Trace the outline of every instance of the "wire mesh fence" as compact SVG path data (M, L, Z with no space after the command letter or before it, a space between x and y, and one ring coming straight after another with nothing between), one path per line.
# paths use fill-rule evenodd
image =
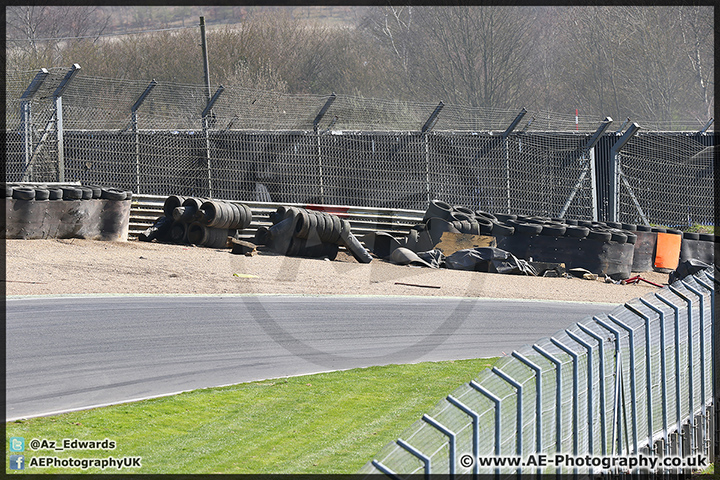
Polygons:
M292 95L244 89L238 86L216 87L98 78L80 73L67 82L68 69L51 69L33 93L29 93L38 72L8 72L6 106L6 177L8 181L55 181L59 179L113 185L139 193L162 195L179 194L243 201L338 204L423 210L431 198L493 212L603 220L604 185L611 180L593 171L612 160L607 151L617 134L604 134L597 150L586 143L601 122L548 112L513 111L431 103L389 101L340 95ZM712 158L714 136L664 132L647 132L634 138L621 153L620 215L625 222L673 224L713 223Z
M713 434L709 427L712 401L712 350L714 273L709 269L664 288L658 293L633 300L607 314L585 319L565 330L526 346L499 360L493 368L481 372L476 379L458 388L403 432L397 440L387 445L360 470L362 474L410 475L415 474L465 475L519 472L525 474L627 472L624 468L609 468L608 463L612 457L645 455L681 457L696 455L709 457ZM540 452L552 459L543 466L528 460ZM554 455L560 453L580 459L580 463L558 462ZM651 473L679 471L663 467Z

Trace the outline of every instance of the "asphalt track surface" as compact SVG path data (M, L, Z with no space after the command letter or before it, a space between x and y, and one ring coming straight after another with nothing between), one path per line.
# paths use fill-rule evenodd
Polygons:
M186 296L152 295L144 296L71 296L6 299L6 420L27 418L177 393L188 390L274 378L378 365L493 357L508 354L523 345L534 343L591 315L612 311L613 304L456 298L311 296Z

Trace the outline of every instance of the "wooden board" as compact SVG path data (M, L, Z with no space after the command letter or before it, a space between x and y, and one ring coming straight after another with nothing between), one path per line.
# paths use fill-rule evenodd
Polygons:
M448 256L460 250L476 248L477 247L496 247L497 243L495 237L483 235L477 235L449 232L444 232L441 237L440 241L435 247L443 252L444 255Z

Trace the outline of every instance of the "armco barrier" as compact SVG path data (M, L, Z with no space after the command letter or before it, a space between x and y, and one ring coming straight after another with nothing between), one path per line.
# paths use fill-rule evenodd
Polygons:
M476 379L458 388L382 449L359 473L395 475L424 474L462 475L501 473L599 473L603 466L593 467L561 465L481 466L477 459L517 457L526 462L534 454L546 454L552 458L558 453L579 457L605 458L643 454L680 457L702 455L711 458L713 409L712 365L715 271L709 269L686 278L645 297L634 299L606 314L588 318L530 346L526 346L499 360L493 368L481 372Z
M290 204L283 204L264 202L242 201L224 201L232 203L241 203L250 207L253 213L253 220L249 227L243 230L243 234L252 237L259 226L272 227L269 215L277 211L280 206L291 206L319 210L334 214L349 221L353 232L359 236L372 231L385 231L406 235L413 226L422 220L423 211L367 207L359 207L324 205ZM164 215L163 206L168 196L148 195L134 195L130 213L129 236L135 237L152 225L159 217Z

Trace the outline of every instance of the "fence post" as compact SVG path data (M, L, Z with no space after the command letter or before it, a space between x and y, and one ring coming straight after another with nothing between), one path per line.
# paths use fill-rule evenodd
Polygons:
M208 196L212 198L213 196L212 171L212 158L210 152L210 137L209 130L214 124L214 116L212 112L213 107L224 90L224 86L220 85L214 95L209 99L205 108L202 113L203 131L205 143L205 153L207 169L208 189Z
M589 453L594 454L593 423L593 417L592 413L593 401L593 390L592 386L593 378L593 369L592 367L594 347L589 343L578 336L569 330L565 330L566 334L572 339L587 349L588 353L587 362L588 365L587 370L588 394L587 401L587 417L588 439L588 447Z
M65 182L64 149L62 103L62 96L70 82L75 76L81 68L79 64L74 64L67 73L56 89L53 94L53 98L55 105L56 119L57 149L58 155L57 178L57 182Z
M510 163L509 148L508 137L517 126L527 112L527 110L523 107L508 128L503 133L501 137L504 145L506 164L506 185L507 207L507 213L511 214L511 205L510 182Z
M610 184L609 195L609 206L611 221L618 222L619 204L619 185L621 172L620 165L620 151L637 132L640 128L638 124L632 123L618 141L611 147L610 162L610 171L609 180ZM630 194L634 196L630 189Z
M606 117L596 131L591 137L583 148L583 158L588 154L588 164L583 170L573 190L569 196L559 215L560 219L564 217L578 191L581 187L588 172L590 172L590 177L592 204L592 211L593 221L597 221L598 217L598 206L595 169L595 156L594 152L595 146L601 137L613 121L611 117Z
M579 420L579 407L578 403L579 389L578 382L579 384L579 358L578 354L555 338L550 338L550 340L553 344L571 357L573 361L573 430L575 434L573 436L573 455L579 455L578 435L580 423Z
M145 90L131 108L132 126L134 137L136 164L136 193L140 195L140 148L138 124L137 115L137 111L151 91L158 83L153 79Z
M325 203L324 196L323 167L321 149L321 138L319 130L319 124L326 113L335 100L337 95L333 92L328 98L326 102L317 115L313 122L313 130L316 136L319 174L319 194L321 204Z
M585 333L597 341L599 348L599 353L598 357L599 361L599 369L598 373L599 377L600 403L601 416L600 420L601 436L601 451L602 455L607 455L607 438L606 415L606 406L605 402L606 398L605 377L604 341L603 337L597 334L582 324L578 324L578 327Z
M451 395L447 395L447 401L472 418L473 432L473 454L474 458L473 467L473 473L475 477L479 472L479 463L477 460L479 456L479 414L463 403Z
M660 359L661 379L667 379L667 374L666 357L665 353L666 349L666 340L665 327L664 312L653 304L641 297L639 300L658 315L660 330ZM661 390L663 414L662 416L663 422L664 444L664 453L668 455L669 451L667 397L667 381L661 381Z
M24 143L24 166L23 173L21 177L22 181L32 180L32 168L31 164L32 154L32 127L31 104L32 99L49 75L49 71L45 68L41 68L20 98L21 102L21 121Z
M680 438L682 434L682 414L681 410L682 406L680 387L680 355L679 332L679 307L673 303L657 293L654 296L674 310L674 331L675 363L676 407L676 424L678 443L677 441L675 454L681 455L680 448Z
M495 403L495 439L494 452L496 456L501 456L501 399L483 387L474 380L470 380L469 384L471 387ZM496 474L499 474L499 466L496 469Z
M426 191L428 204L432 200L431 196L430 181L430 164L429 141L428 132L434 127L438 116L445 104L441 101L425 122L421 129L421 133L423 136L425 149L426 183Z
M395 441L399 446L410 453L417 458L423 462L424 466L425 474L425 478L429 479L431 472L431 458L425 455L417 449L403 440L399 439Z
M456 434L440 423L436 420L426 414L424 414L421 419L448 437L449 448L448 471L451 479L455 475L456 465Z
M525 357L516 351L513 351L511 355L520 361L535 372L536 380L536 410L535 414L536 428L536 452L539 453L543 451L542 434L542 368Z

